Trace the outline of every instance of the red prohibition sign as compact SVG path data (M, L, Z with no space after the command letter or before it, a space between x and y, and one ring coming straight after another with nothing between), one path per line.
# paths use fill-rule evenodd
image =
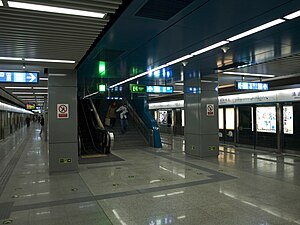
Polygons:
M62 113L66 113L68 109L69 108L65 105L60 105L59 108L59 112Z
M213 110L213 106L212 105L208 105L208 111L212 112Z

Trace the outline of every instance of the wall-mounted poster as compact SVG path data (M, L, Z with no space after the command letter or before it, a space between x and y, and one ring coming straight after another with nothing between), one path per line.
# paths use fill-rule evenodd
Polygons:
M224 129L224 121L223 108L219 108L218 111L219 121L218 119L219 123L219 129Z
M165 125L169 124L168 123L168 115L167 111L159 111L159 123Z
M274 106L270 106L272 107L257 107L256 110L257 129L257 132L263 132L272 133L276 133L276 107Z
M226 112L225 110L226 116L226 130L234 130L235 126L234 119L234 108L226 108Z
M283 106L283 122L284 134L293 134L293 106Z

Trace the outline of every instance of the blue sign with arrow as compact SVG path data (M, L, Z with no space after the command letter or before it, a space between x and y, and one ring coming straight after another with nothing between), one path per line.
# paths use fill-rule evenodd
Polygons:
M0 83L4 82L7 83L38 83L39 73L37 72L0 72Z

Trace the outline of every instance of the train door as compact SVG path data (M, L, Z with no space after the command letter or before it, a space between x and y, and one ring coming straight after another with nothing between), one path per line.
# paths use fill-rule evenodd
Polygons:
M234 143L235 135L235 108L231 107L233 108L225 108L225 128L224 141L227 143Z
M254 108L251 106L239 106L238 109L238 114L237 118L238 122L237 133L237 143L240 144L251 145L255 146L255 140L254 123L255 125L254 116Z

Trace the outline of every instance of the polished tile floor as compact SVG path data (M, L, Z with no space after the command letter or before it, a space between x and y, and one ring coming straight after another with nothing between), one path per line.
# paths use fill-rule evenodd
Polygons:
M300 224L300 159L264 153L255 153L248 151L243 151L230 147L220 147L220 154L218 158L198 159L189 157L184 154L184 141L182 137L174 137L165 135L163 149L154 149L147 147L143 149L125 148L121 150L114 149L114 154L121 157L124 161L79 165L79 173L64 173L52 175L48 175L48 162L47 143L39 134L39 127L33 124L30 128L24 128L0 143L0 224L37 225L75 225L79 224L90 225L164 225L168 224L201 225L285 225Z

